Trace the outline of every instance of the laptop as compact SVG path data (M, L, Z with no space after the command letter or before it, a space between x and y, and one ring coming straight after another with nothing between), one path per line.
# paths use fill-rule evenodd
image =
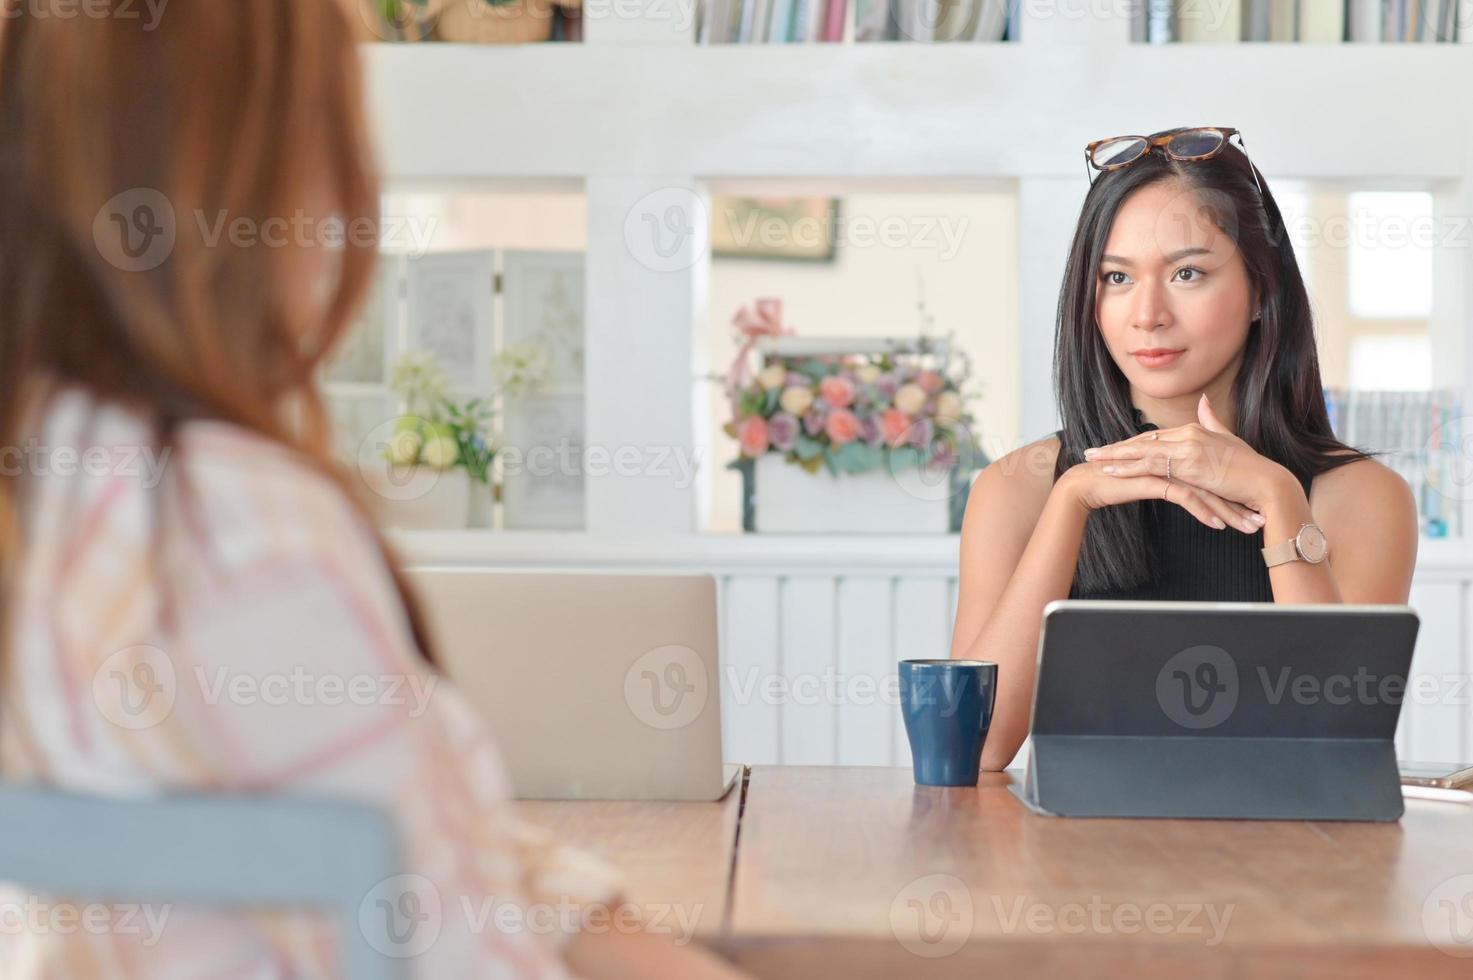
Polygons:
M411 568L406 572L421 601L442 669L482 715L496 739L518 799L715 800L725 796L741 767L723 764L719 697L716 585L709 575L590 574Z
M1032 749L1022 786L1009 787L1036 811L1065 816L1351 820L1397 820L1403 809L1394 738L1419 624L1415 610L1405 605L1298 605L1267 603L1056 600L1044 607L1031 726Z

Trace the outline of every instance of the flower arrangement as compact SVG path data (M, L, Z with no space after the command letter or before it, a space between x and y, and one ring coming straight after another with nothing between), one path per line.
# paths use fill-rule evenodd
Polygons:
M424 351L407 351L396 360L389 386L403 401L407 412L399 417L385 454L391 464L402 467L424 466L443 471L459 466L465 469L473 480L485 484L490 482L490 468L498 450L496 439L490 428L493 413L487 399L475 398L461 402L448 397L448 385L442 370L432 354Z
M780 302L764 299L753 314L744 308L733 321L743 346L725 380L733 416L724 430L739 442L741 457L730 465L736 469L771 451L815 474L825 466L831 473L861 473L884 466L894 473L913 466L951 470L976 450L964 387L970 376L970 360L947 344L942 347L923 339L904 352L838 355L767 355L755 377L747 379L747 358L761 337L790 334L792 329L782 326Z
M528 342L508 345L493 360L492 368L497 386L508 398L518 398L535 392L545 383L551 368L550 356L546 348L539 344Z

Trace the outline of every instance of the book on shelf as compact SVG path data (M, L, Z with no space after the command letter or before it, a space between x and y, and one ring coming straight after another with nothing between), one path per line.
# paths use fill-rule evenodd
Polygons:
M793 0L771 0L770 17L766 30L763 35L767 43L789 43L792 39L792 25Z
M1299 41L1310 43L1339 43L1345 39L1345 26L1346 4L1338 0L1301 0L1299 12Z
M826 42L837 42L842 41L845 31L845 23L848 5L847 0L828 0L823 25L822 40Z
M1473 41L1473 5L1467 0L1346 0L1347 16L1345 39L1352 42L1369 43L1448 43Z
M911 41L926 42L997 42L1011 39L1010 25L1015 23L1019 0L702 0L697 40L699 44Z
M1463 474L1467 461L1461 457L1463 412L1460 391L1451 389L1419 391L1323 389L1332 430L1342 443L1363 451L1381 453L1374 458L1403 477L1412 490L1417 504L1422 533L1430 538L1463 536L1462 503L1473 489L1464 485Z
M1347 0L1346 10L1347 18L1346 40L1356 43L1372 43L1380 41L1380 26L1379 19L1382 0Z
M1146 42L1151 44L1166 43L1177 40L1176 0L1147 0L1141 11L1146 20L1145 35Z
M1181 0L1177 13L1179 40L1184 43L1232 43L1242 39L1242 0Z
M1304 42L1309 43L1473 43L1473 0L1134 0L1131 10L1131 40L1146 43Z
M1141 43L1303 42L1308 43L1473 43L1473 0L1130 0L1130 40ZM992 42L1017 40L1020 0L700 0L699 43L782 43L911 41L918 42Z

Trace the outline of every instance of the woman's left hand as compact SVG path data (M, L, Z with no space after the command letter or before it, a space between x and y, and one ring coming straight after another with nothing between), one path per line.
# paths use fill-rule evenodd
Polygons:
M1259 454L1227 428L1217 417L1205 392L1197 405L1199 422L1173 428L1153 430L1120 442L1084 450L1086 461L1111 461L1115 476L1166 475L1166 459L1171 458L1171 480L1209 490L1224 499L1237 502L1261 514L1292 475L1285 467Z

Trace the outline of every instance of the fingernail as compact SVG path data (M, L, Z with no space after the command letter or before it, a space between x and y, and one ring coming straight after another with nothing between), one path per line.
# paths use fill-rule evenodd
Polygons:
M1261 527L1266 523L1266 519L1262 514L1254 512L1248 518Z
M1103 468L1103 472L1107 474L1112 474L1116 472L1116 467L1113 465L1108 465Z
M1098 453L1098 449L1094 447L1090 447L1083 450L1083 455L1087 458Z
M1225 522L1220 518L1214 517L1212 521L1214 527L1220 530L1225 528Z
M1250 520L1245 519L1242 523L1242 527L1245 531L1252 532L1258 530L1258 525Z

